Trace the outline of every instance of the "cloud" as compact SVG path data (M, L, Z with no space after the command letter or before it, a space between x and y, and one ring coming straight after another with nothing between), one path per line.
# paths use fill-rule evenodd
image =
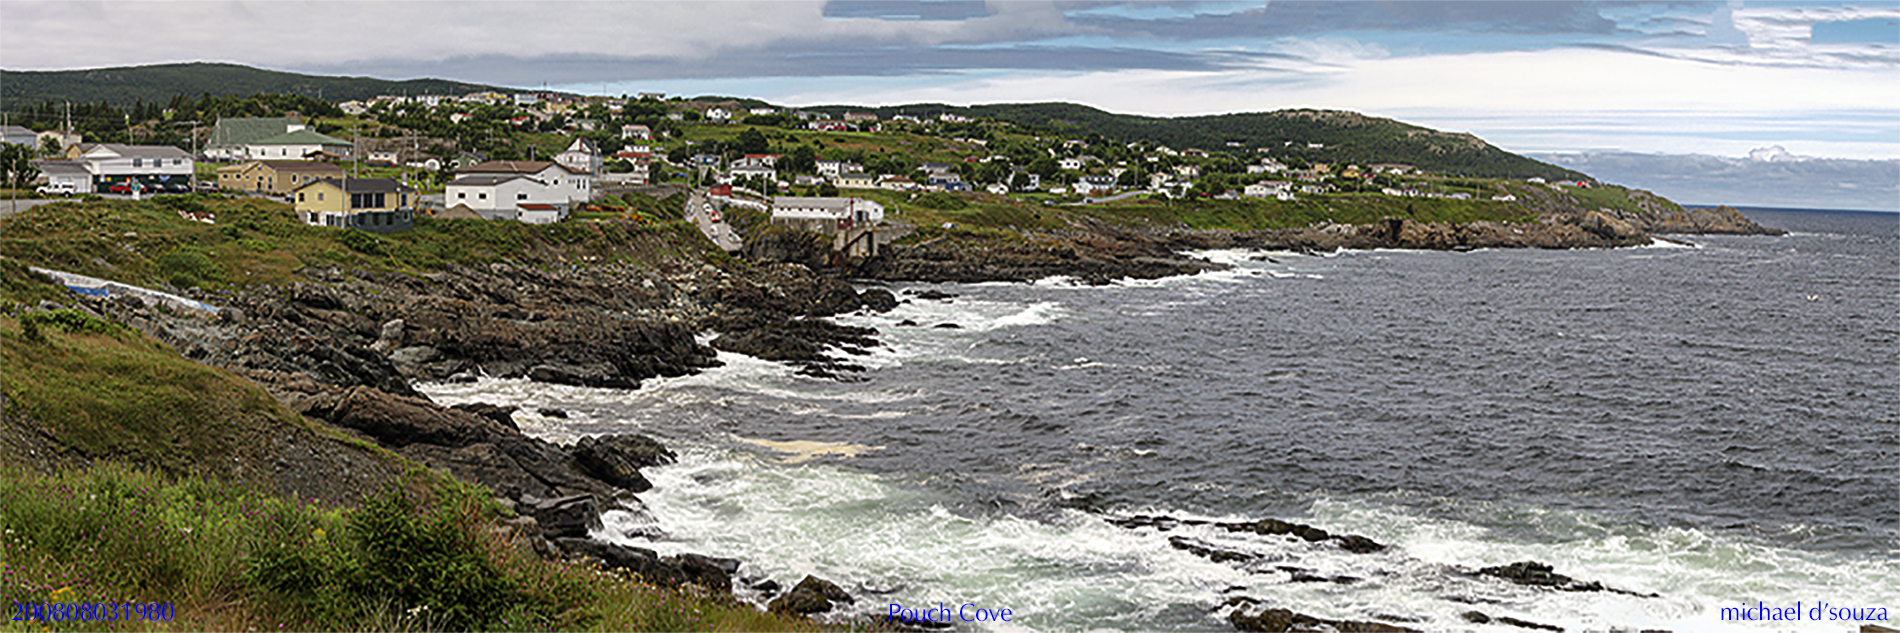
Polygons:
M1071 15L1070 22L1105 34L1180 40L1283 37L1351 31L1423 31L1456 30L1498 34L1611 33L1617 24L1596 13L1586 2L1556 2L1412 1L1398 2L1291 2L1271 2L1257 9L1228 13L1203 13L1184 17L1142 18L1123 15L1090 13Z
M1695 154L1655 154L1620 152L1536 153L1536 158L1581 171L1608 182L1654 191L1682 203L1805 208L1900 211L1900 160L1851 160L1808 158L1797 160L1762 160Z

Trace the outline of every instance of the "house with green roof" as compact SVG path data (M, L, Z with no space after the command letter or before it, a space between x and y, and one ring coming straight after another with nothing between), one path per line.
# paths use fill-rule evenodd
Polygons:
M351 142L326 135L307 129L299 129L276 136L251 142L245 146L247 157L253 160L280 159L296 160L326 154L341 158L352 157L353 146Z
M293 117L233 117L219 119L215 124L204 151L206 157L217 160L235 161L249 158L247 146L255 142L283 135L305 127L300 119Z

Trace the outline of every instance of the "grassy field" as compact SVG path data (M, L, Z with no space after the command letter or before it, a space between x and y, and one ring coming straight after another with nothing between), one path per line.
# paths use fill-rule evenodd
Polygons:
M649 267L704 259L712 247L685 222L576 221L549 225L419 218L414 230L386 235L306 225L298 221L289 205L253 198L193 195L164 197L145 201L83 201L43 206L0 220L0 256L51 268L137 284L216 289L289 282L296 270L309 266L340 265L381 270L420 271L509 260L564 261L579 265L618 263ZM180 211L208 211L217 215L215 225L181 218Z
M22 630L532 631L821 631L814 623L768 615L733 599L665 589L582 566L544 562L491 526L506 514L484 491L420 469L354 509L279 498L201 478L171 479L121 466L106 465L51 475L0 470L0 595L16 603L123 605L163 605L168 619L9 624Z
M190 361L136 330L72 309L28 310L41 301L71 302L71 294L12 259L0 257L0 447L0 595L15 603L87 604L169 606L166 621L3 622L8 630L198 630L409 631L414 630L743 631L821 630L809 621L772 616L731 598L667 589L589 568L543 561L496 527L507 515L485 488L464 484L290 412L256 385L226 372ZM271 472L270 441L294 433L315 434L380 458L390 473L384 490L359 490L360 505L277 496L255 473ZM175 224L143 203L114 203L109 210L75 204L55 211L104 214L91 224L54 224L77 232L65 249L131 225L151 232L171 227L165 240L130 245L189 244L215 249L236 240L196 223ZM560 249L564 233L528 234L527 242ZM158 264L132 257L119 262L149 276ZM573 223L577 244L593 238L587 223ZM233 265L217 279L255 278ZM7 239L25 240L20 224L5 224ZM302 235L304 251L329 235Z

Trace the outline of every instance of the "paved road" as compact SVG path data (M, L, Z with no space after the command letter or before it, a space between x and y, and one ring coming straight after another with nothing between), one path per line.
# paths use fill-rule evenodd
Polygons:
M18 211L23 211L41 205L70 200L66 198L54 198L51 199L0 200L0 218L6 217Z

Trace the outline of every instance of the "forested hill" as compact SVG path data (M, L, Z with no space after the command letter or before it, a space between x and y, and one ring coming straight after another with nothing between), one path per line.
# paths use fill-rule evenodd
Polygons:
M136 103L167 103L176 96L248 96L254 94L282 94L315 97L331 102L365 99L380 95L461 94L486 90L505 90L487 86L437 79L396 81L363 77L319 76L267 70L234 64L212 63L185 63L160 65L57 71L24 71L0 70L0 108L16 111L48 101L70 101L76 103L107 103L120 106Z
M924 117L948 112L973 117L987 117L1076 137L1095 135L1120 142L1139 141L1164 145L1176 150L1195 149L1241 154L1264 148L1275 158L1297 157L1314 162L1371 164L1402 163L1423 169L1483 177L1525 178L1535 176L1556 180L1588 179L1585 174L1508 152L1469 134L1442 132L1397 121L1352 112L1308 109L1166 118L1112 113L1073 103L982 104L968 107L926 104L854 109L889 117L900 113ZM807 110L843 112L843 106L826 106Z

